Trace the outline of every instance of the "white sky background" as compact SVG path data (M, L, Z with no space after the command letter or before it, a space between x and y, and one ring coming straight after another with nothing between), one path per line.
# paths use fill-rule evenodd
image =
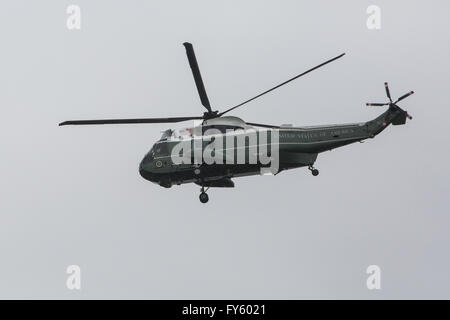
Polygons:
M169 1L8 1L0 4L0 101L2 121L0 128L1 153L0 212L0 298L223 298L286 299L311 298L450 298L449 215L449 122L450 32L449 1ZM365 121L376 117L385 109L364 107L366 102L385 102L384 81L388 81L394 98L414 89L416 94L400 103L415 118L404 126L390 127L375 139L321 154L316 163L322 174L313 178L306 168L284 172L275 177L252 177L235 179L235 189L210 189L210 202L205 206L198 201L199 187L195 185L176 186L168 191L139 177L138 163L167 125L135 125L79 127L57 127L62 120L88 118L191 116L203 113L182 42L192 41L213 109L225 109L345 51L347 56L233 112L247 121L276 124L308 125ZM82 268L82 291L67 290L65 268L74 263ZM77 3L82 9L82 30L66 30L66 6ZM381 291L366 290L366 267L374 263L382 269ZM382 17L381 31L366 29L366 8L372 4L380 5Z

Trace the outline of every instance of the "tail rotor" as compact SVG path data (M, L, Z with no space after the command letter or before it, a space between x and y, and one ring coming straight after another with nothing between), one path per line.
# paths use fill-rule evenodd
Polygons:
M391 96L388 84L386 81L384 84L385 86L386 94L389 100L389 102L383 103L366 103L366 106L382 106L399 107L395 105L397 103L411 95L414 94L414 91L411 91L401 96L395 101L393 103ZM405 110L406 114L406 117L411 120L412 118Z

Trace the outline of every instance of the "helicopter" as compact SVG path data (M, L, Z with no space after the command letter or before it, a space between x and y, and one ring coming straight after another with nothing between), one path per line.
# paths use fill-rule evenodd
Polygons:
M75 125L173 123L188 121L198 121L198 125L180 130L167 129L147 153L140 163L139 172L143 178L166 188L187 183L195 183L201 187L199 197L200 203L207 203L209 199L207 192L210 187L233 188L235 178L252 175L275 174L290 169L307 167L313 176L318 176L319 170L313 166L319 153L375 137L390 125L404 125L407 119L413 119L408 113L396 104L415 92L411 91L393 101L388 84L384 84L388 101L383 103L366 103L367 106L384 106L388 109L373 120L357 123L299 127L288 125L277 125L247 122L240 118L226 114L284 85L342 57L343 53L257 95L223 111L213 110L209 101L192 44L185 41L184 46L201 103L206 110L201 116L154 118L81 120L70 120L62 122L58 126Z

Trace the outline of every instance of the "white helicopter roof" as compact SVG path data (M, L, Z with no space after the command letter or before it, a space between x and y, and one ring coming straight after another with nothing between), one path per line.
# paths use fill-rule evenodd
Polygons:
M223 116L225 117L212 118L204 121L195 126L186 128L178 129L170 129L163 131L163 135L160 140L175 140L182 139L187 137L191 137L198 134L198 132L202 133L206 127L211 127L216 128L220 130L233 129L245 129L252 128L252 126L248 125L245 121L240 118L232 116Z
M240 118L232 116L226 116L222 117L214 118L203 121L203 126L208 126L223 125L235 127L239 127L244 128L249 127L246 123L245 121Z

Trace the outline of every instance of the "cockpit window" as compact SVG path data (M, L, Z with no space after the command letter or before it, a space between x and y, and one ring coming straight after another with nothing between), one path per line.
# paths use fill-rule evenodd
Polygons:
M159 142L154 145L152 149L154 149L154 154L156 157L163 156L167 155L169 151L168 148L168 143L166 142Z
M147 154L146 153L145 160L147 161L151 161L149 162L153 161L155 155L154 148L153 146Z
M165 130L162 135L160 139L160 141L164 141L168 139L172 136L173 132L173 130L169 129L167 130Z

